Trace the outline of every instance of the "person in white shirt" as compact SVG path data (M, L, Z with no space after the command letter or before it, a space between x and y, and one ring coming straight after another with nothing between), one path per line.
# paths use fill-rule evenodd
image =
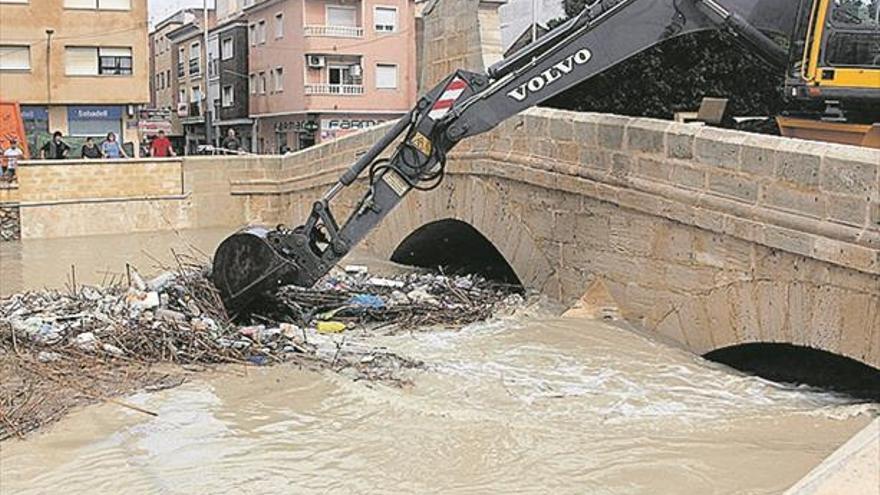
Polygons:
M3 152L3 156L5 164L5 170L4 177L10 180L14 180L16 176L17 162L24 154L22 150L18 146L18 142L16 138L12 138L10 141L10 147Z

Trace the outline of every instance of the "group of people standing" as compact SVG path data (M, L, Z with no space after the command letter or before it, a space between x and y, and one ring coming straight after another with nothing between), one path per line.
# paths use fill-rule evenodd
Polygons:
M107 159L130 158L114 132L108 132L105 139L98 145L93 137L87 137L80 150L83 159ZM0 164L2 168L0 175L5 181L15 179L18 160L26 158L15 136L8 136L6 141L10 144L5 150L0 144ZM64 141L62 132L55 130L51 139L39 149L39 159L60 160L69 158L71 147ZM173 157L177 155L169 138L161 129L151 141L149 148L149 157ZM241 153L242 148L241 142L233 129L229 129L225 138L222 143L222 150L227 153Z
M118 141L115 133L109 132L106 136L105 140L98 146L92 137L87 137L85 142L81 148L81 156L88 159L111 158L129 158L120 142ZM44 144L40 149L40 159L64 159L68 158L71 147L63 141L63 134L59 131L55 131L51 140Z

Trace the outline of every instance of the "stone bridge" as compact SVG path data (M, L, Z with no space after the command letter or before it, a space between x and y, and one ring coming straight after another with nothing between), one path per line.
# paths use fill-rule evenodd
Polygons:
M749 342L788 343L822 349L880 368L880 151L758 135L658 120L536 109L511 119L494 131L461 144L449 157L447 177L440 188L429 193L413 192L365 242L379 256L390 257L406 238L422 227L453 218L479 231L503 255L521 282L567 304L575 303L590 287L604 286L625 320L672 339L699 353ZM274 223L304 219L312 203L385 128L378 128L244 171L230 186L232 195L243 197L250 219ZM335 204L338 218L348 213L364 189L362 184L347 190ZM451 235L426 228L420 233L436 243Z

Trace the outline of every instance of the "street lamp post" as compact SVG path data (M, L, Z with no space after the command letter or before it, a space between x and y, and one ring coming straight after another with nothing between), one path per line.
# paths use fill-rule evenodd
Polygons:
M209 108L210 102L207 97L210 85L209 81L210 73L209 67L208 42L209 17L208 12L208 0L203 0L203 40L204 52L203 77L205 92L200 95L204 102L203 108L204 108L205 131L206 145L212 145L212 134L211 123L212 109Z
M46 29L45 32L47 36L46 57L46 78L47 86L46 84L47 96L47 109L51 102L51 40L54 33L54 29Z

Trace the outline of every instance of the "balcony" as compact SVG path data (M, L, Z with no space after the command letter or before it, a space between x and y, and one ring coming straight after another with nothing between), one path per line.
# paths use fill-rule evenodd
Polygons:
M361 27L340 26L326 25L306 25L304 28L304 35L308 37L325 37L348 38L362 38L365 30Z
M362 95L364 92L364 87L360 85L332 84L305 84L305 95L338 95L351 96Z

